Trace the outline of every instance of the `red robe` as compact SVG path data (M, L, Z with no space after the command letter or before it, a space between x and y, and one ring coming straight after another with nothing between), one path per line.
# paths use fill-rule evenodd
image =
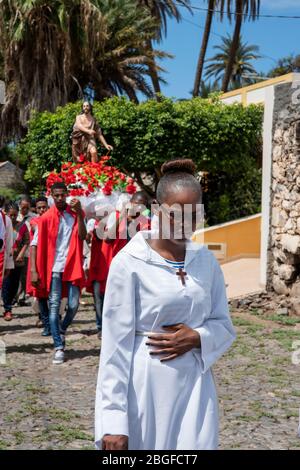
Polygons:
M120 223L118 230L116 239L109 243L102 240L99 240L94 229L91 248L91 259L87 284L87 292L93 292L92 287L92 282L96 281L100 282L100 292L103 293L105 292L106 283L111 262L114 257L128 242L126 230L127 230L124 217ZM140 222L136 230L148 230L150 227L150 220L146 217L140 216ZM120 213L116 210L116 218L119 219ZM120 234L122 234L122 238L120 238Z
M55 257L57 234L58 236L59 221L62 214L54 205L50 209L37 219L38 233L38 240L36 266L40 282L38 289L39 293L38 297L49 297L52 275L52 271ZM78 223L76 214L67 204L66 211L75 218L65 267L62 277L64 292L66 287L66 282L72 282L72 284L82 287L84 282L83 261L83 241L79 239L78 230Z
M94 228L92 236L91 249L90 264L88 272L88 278L86 284L86 291L93 293L93 282L96 281L100 283L100 292L102 293L104 292L107 275L108 271L106 268L106 260L102 250L103 241L98 238ZM95 227L98 226L96 222Z
M26 282L26 293L33 297L42 298L41 293L37 287L32 286L31 281L31 271L30 256L28 259L28 264ZM37 223L39 216L35 217L36 218L31 219L29 223L31 228L29 233L30 239L30 243L32 242L34 234L33 227L35 225L37 225Z

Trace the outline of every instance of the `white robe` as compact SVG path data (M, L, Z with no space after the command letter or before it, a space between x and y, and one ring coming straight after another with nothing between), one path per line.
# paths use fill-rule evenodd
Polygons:
M216 449L218 444L218 401L211 366L232 344L235 334L229 314L223 274L215 256L205 247L189 242L185 260L186 286L182 284L175 271L145 240L149 233L145 231L137 234L119 253L112 262L108 279L104 303L102 344L96 396L95 425L95 446L101 449L103 435L108 434L129 435L129 449L163 450L188 449ZM162 332L162 325L184 323L199 332L201 339L201 349L194 349L175 359L161 363L159 357L149 355L150 347L146 346L147 337L136 335L136 332Z

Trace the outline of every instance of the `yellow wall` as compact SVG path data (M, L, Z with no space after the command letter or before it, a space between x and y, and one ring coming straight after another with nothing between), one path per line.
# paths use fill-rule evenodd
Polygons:
M220 225L215 228L212 227L204 230L204 243L226 243L226 259L223 261L227 261L244 257L260 257L261 221L261 217L260 215L254 218L250 218L240 219L232 223ZM196 235L196 240L201 241L201 234L199 239Z

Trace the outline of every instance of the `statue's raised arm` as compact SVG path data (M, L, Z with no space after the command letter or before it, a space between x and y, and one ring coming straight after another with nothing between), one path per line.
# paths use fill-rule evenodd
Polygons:
M85 161L98 162L96 140L98 139L105 148L109 151L113 149L112 145L108 145L103 135L100 127L93 115L92 110L92 105L88 102L84 102L82 108L81 114L77 115L76 118L72 133L72 155L74 163L83 162L83 156Z

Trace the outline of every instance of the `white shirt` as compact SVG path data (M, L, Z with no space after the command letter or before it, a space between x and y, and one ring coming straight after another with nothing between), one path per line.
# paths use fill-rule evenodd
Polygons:
M28 222L33 218L37 217L37 214L30 211L24 216L22 215L20 211L18 214L17 219L18 222L21 222L25 219L26 222Z
M4 227L2 215L0 213L1 223L3 224L2 231L2 235L1 237L3 240L5 246L4 261L4 270L7 269L14 269L13 251L13 229L11 220L6 214L5 217L5 225ZM3 235L4 238L2 238Z
M92 218L88 220L86 226L86 227L88 234L89 232L93 232L93 231L95 227L96 219Z
M10 217L6 216L5 215L6 221L6 236L5 241L6 245L5 254L5 269L14 269L13 250L13 228L12 223Z
M63 212L60 218L58 233L56 242L56 246L54 262L52 272L62 272L64 271L69 249L73 226L75 221L74 217L66 211ZM35 231L31 246L38 246L38 226Z

